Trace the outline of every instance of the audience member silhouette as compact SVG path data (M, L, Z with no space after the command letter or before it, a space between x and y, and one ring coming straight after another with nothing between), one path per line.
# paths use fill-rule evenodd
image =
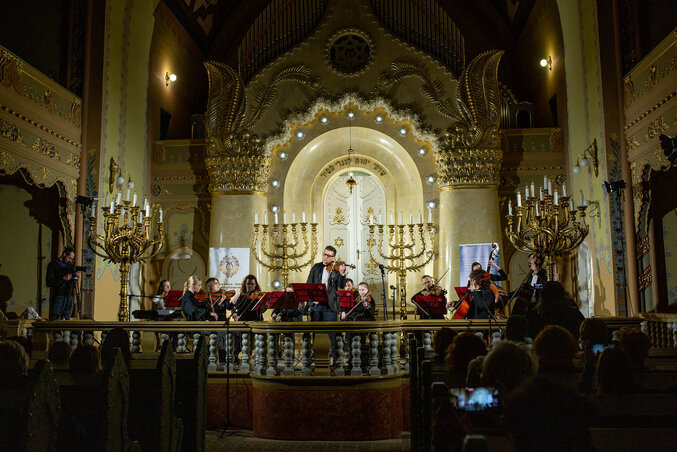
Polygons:
M99 351L94 345L85 344L77 347L73 352L70 359L70 368L73 372L88 373L94 373L101 370Z
M584 318L573 301L567 297L563 287L559 282L553 281L548 281L544 285L540 295L540 300L536 309L540 321L542 326L553 325L558 325L568 330L576 340L579 334L579 327Z
M450 328L443 327L435 333L434 341L435 351L435 360L439 362L443 362L447 351L449 347L453 342L458 333Z
M115 347L120 348L123 357L126 363L129 364L131 357L131 352L129 334L127 331L120 327L116 327L109 331L104 340L101 347L101 356L106 357Z
M539 374L554 372L572 372L576 370L573 361L573 359L578 350L577 344L574 338L567 330L560 326L554 325L549 325L544 328L535 339L532 349L538 360L539 370Z
M484 359L482 370L483 384L497 388L501 397L504 397L520 384L529 378L535 376L537 372L537 365L533 357L523 345L510 341L503 341L494 346Z
M628 356L635 372L639 372L647 369L646 360L648 357L651 346L651 341L648 335L638 329L625 327L617 331L616 337L618 341L618 345Z
M525 343L527 337L529 333L528 324L526 317L519 315L513 315L507 320L505 332L505 339L511 341Z
M52 365L54 369L69 369L69 362L72 352L71 346L67 343L63 341L59 341L54 343L50 348L48 354L48 358Z
M600 354L597 366L597 395L630 394L637 392L637 387L630 359L624 351L619 348L608 348Z
M486 354L487 350L486 345L483 339L471 332L464 332L457 335L448 349L445 358L446 363L451 372L461 374L465 377L467 374L468 363L474 358Z
M11 340L8 340L0 342L0 379L14 378L17 377L26 376L30 360L23 346L17 341Z

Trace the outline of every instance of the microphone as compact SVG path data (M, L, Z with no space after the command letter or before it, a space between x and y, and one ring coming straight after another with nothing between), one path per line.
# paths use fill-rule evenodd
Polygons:
M383 264L379 264L379 268L382 274L384 274L385 270L384 266Z
M390 289L392 290L396 290L396 287L394 285L390 285Z

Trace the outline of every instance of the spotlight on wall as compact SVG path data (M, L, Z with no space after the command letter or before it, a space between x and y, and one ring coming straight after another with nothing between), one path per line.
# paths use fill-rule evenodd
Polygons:
M275 289L279 289L281 285L281 282L278 280L274 280L272 283L272 284Z
M165 77L166 86L169 86L170 82L174 83L177 79L177 78L176 74L172 73L166 72Z
M548 56L546 60L546 58L541 59L540 62L540 66L544 68L547 67L551 72L552 70L552 60L551 56Z
M436 207L437 203L434 201L428 201L427 203L427 207L430 209L432 209Z
M627 186L627 183L623 180L615 180L611 179L609 182L605 181L602 183L602 187L606 195L607 194L616 193L620 194Z
M661 144L665 157L669 160L671 164L675 164L677 160L677 138L664 134L660 134L659 137Z

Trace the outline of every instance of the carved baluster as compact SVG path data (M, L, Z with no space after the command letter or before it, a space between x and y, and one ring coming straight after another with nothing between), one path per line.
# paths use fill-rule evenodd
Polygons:
M294 370L293 366L294 360L294 339L290 336L286 336L284 339L284 367L281 375L288 376L294 376Z
M70 345L72 350L74 350L71 340L71 332L68 330L64 330L63 333L63 341Z
M399 372L399 336L397 332L391 332L391 357L393 369L393 373Z
M403 344L405 348L405 356L404 361L402 364L402 371L406 373L409 373L410 361L410 355L409 342L408 340ZM397 337L398 333L391 333L396 337Z
M178 333L177 335L176 352L179 353L185 353L187 352L186 341L186 337L185 333Z
M254 373L258 375L263 375L264 370L266 365L266 338L265 334L261 334L257 333L255 336L255 360Z
M302 370L301 374L304 376L308 376L312 375L311 363L311 359L310 357L311 353L310 348L310 337L305 335L304 336L302 342L302 347L301 352L302 358L301 363L302 361Z
M84 334L83 343L87 345L93 345L94 343L94 337L92 333L93 332L86 332L82 334Z
M135 353L141 352L140 351L140 332L138 331L133 331L131 334L132 339L131 340L131 351Z
M432 335L431 331L425 331L423 332L423 336L424 354L425 358L433 358L434 356L434 350L432 346Z
M266 376L274 376L278 375L277 364L277 343L278 335L274 333L269 334L268 351L268 367L266 371Z
M64 334L63 333L65 332L55 332L54 335L54 342L65 342ZM101 336L102 338L102 343L105 339L105 337L106 333L104 332L103 331Z
M193 333L193 337L192 350L195 351L195 349L197 346L199 342L200 336L201 338L202 333L198 332L194 332L196 333Z
M394 373L392 366L391 355L391 333L387 332L382 333L383 341L383 362L386 375L390 375Z
M335 340L335 346L337 350L337 356L336 365L334 371L334 376L345 376L345 371L344 367L346 363L345 360L345 353L343 337L341 334L337 334Z
M79 332L71 332L70 335L70 344L72 349L74 350L80 345L79 342Z
M381 371L378 366L379 362L378 355L378 335L375 331L370 334L370 339L369 343L370 349L370 365L369 374L372 376L381 376Z
M167 341L170 340L170 337L168 333L166 332L161 332L160 335L160 343L158 349L160 349L161 351L162 346L166 340Z
M250 336L248 332L243 332L241 338L241 353L242 351L241 363L239 369L242 372L248 372L251 370L250 359L250 345L249 336Z
M214 333L209 333L209 358L208 371L216 371L218 363L218 351L217 340L218 336Z
M677 322L673 322L672 325L672 342L671 347L673 348L677 348Z
M225 335L225 351L226 357L227 367L226 371L230 372L234 371L235 367L235 363L233 337L233 333L229 333Z
M363 375L361 367L361 339L359 334L356 334L352 339L352 363L351 376L361 376Z

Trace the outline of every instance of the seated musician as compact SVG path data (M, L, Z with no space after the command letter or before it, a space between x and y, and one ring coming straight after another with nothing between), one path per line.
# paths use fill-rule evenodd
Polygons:
M165 308L165 301L171 288L171 283L167 280L162 280L159 284L156 294L152 301L154 310L161 310Z
M503 281L508 279L507 275L504 270L500 267L492 260L489 261L489 266L495 269L499 272L498 275L490 274L491 281ZM474 262L471 267L471 271L478 269L483 270L482 265L478 262Z
M434 296L442 298L446 305L446 291L439 286L435 285L433 279L428 275L424 275L421 279L423 289L411 297L412 302L414 301L416 296L420 295L427 296ZM421 319L442 319L444 318L443 314L438 314L428 315L424 313L420 313Z
M341 319L351 321L374 321L375 301L370 291L368 283L364 282L359 282L357 291L359 299L355 300L357 304L347 313L343 312L341 314Z
M202 287L202 279L196 276L190 276L184 286L184 293L180 300L182 310L187 320L192 320L203 321L212 318L216 319L216 314L210 312L206 299L199 300L201 294L204 296L201 291Z
M251 274L245 277L239 290L234 293L228 308L236 310L232 317L235 321L258 321L262 320L262 312L252 310L257 301L255 294L261 292L261 289L255 276Z
M205 282L210 310L217 315L217 319L221 321L225 321L227 313L227 301L228 299L226 295L222 293L220 282L216 277L211 277Z
M465 319L486 319L493 315L495 304L495 296L490 287L490 281L485 276L484 270L478 269L472 271L470 275L470 282L468 288L472 301L470 308Z
M271 316L273 320L278 320L284 322L303 322L303 304L299 301L297 309L282 309L278 308L274 310ZM290 283L285 289L285 291L293 293L293 289Z

